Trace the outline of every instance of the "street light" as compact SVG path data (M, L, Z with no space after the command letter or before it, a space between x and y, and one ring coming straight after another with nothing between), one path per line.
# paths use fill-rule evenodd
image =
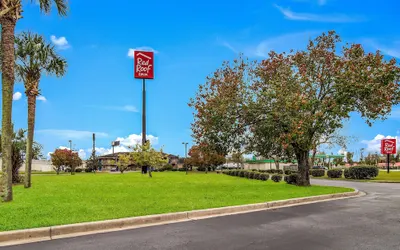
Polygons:
M185 161L187 157L187 149L188 143L186 142L182 142L182 143L185 147ZM188 170L186 165L184 161L185 171L186 169L186 174L188 174Z
M70 148L71 153L72 151L72 140L69 140Z

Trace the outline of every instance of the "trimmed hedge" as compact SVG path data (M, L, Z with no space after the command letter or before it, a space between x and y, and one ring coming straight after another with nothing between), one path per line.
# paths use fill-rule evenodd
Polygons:
M254 179L259 180L260 180L260 177L261 173L255 172L254 175Z
M321 177L325 175L325 170L321 169L312 169L311 168L310 173L313 177Z
M379 173L379 169L377 167L369 166L356 166L352 167L348 168L350 169L345 169L344 174L345 178L350 179L356 179L360 180L367 179L371 179L377 177Z
M342 173L343 173L342 169L332 169L327 171L327 176L330 178L340 178L342 177Z
M248 175L249 180L250 179L254 179L254 173L256 172L251 171L253 172L249 172Z
M272 176L271 179L272 180L275 182L280 182L282 179L282 175L276 175L276 174Z
M295 185L297 185L298 175L299 174L291 174L289 175L288 175L284 177L284 181L288 184Z
M269 179L269 175L265 173L261 173L260 176L260 180L263 181L267 181Z

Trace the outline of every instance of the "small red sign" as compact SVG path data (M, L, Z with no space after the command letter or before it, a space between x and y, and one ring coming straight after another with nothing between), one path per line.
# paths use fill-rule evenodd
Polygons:
M396 154L396 139L383 139L381 142L381 154Z
M146 79L154 79L154 54L153 52L141 51L134 51L134 76L135 78Z

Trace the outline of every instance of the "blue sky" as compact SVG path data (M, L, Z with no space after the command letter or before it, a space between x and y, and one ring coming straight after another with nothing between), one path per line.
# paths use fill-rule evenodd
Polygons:
M67 59L69 66L66 76L60 79L44 76L40 84L43 97L37 103L36 140L43 144L45 154L61 146L68 146L68 140L73 139L74 149L80 149L83 156L91 146L91 133L96 132L99 152L108 152L112 140L119 138L125 146L139 139L141 131L141 81L133 79L133 59L128 56L128 50L146 47L155 50L155 79L147 81L148 117L147 131L156 146L164 145L167 152L180 155L184 155L183 141L191 142L190 124L193 118L187 103L194 95L198 85L204 83L206 76L213 72L225 60L232 60L240 52L253 59L261 59L272 49L279 51L304 48L308 39L326 31L334 29L341 35L344 41L363 43L368 50L381 49L388 58L397 57L400 61L400 29L398 18L400 3L396 0L381 1L303 0L247 1L195 1L174 0L168 1L122 1L120 5L101 4L95 0L77 1L71 0L69 17L61 18L54 13L48 16L40 15L37 5L25 3L24 18L18 23L17 32L28 30L42 34L56 45L60 54ZM355 136L359 139L349 147L355 152L362 147L375 152L380 136L397 136L400 131L400 110L397 106L389 120L377 123L370 129L357 115L348 121L342 133ZM16 128L26 128L27 105L22 83L16 83L13 117ZM332 152L337 153L339 149L335 148Z

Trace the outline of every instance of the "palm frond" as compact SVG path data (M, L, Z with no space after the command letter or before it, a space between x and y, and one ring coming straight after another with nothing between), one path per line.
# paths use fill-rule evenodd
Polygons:
M15 40L16 50L16 65L15 70L17 77L23 80L25 84L30 81L39 81L42 74L43 73L47 75L54 75L61 78L66 72L67 64L66 60L57 54L54 46L46 41L43 36L29 32L22 32L21 34L17 35Z
M54 1L55 6L57 9L59 15L62 16L66 16L68 11L68 0L31 0L31 2L39 2L39 5L42 12L46 13L46 14L51 12L51 9Z

